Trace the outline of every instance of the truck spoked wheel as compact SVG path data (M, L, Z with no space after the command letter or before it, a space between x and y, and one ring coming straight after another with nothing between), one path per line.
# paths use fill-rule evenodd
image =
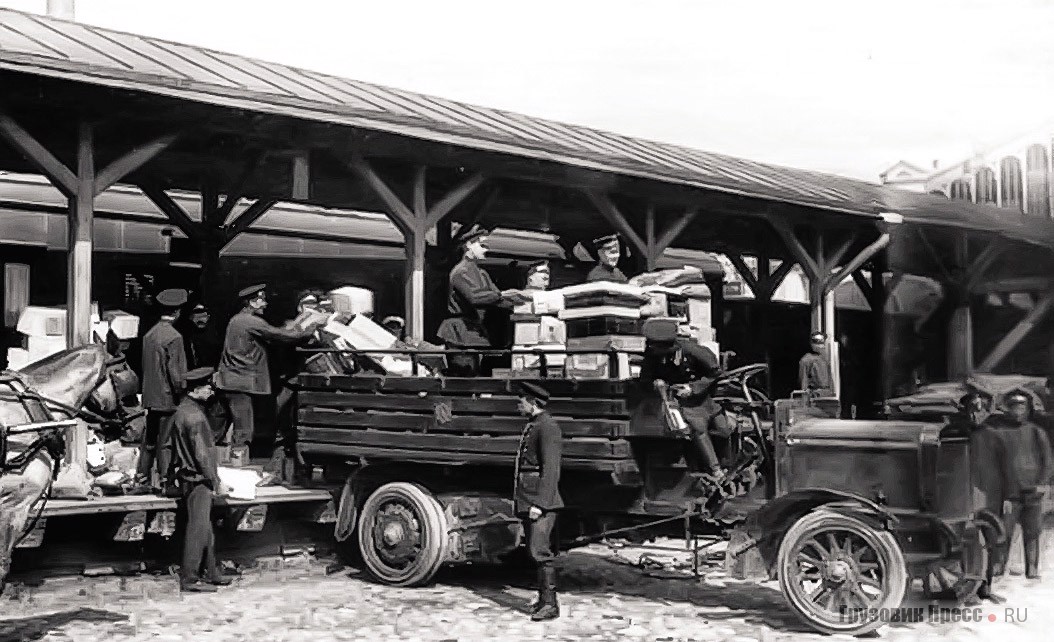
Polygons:
M805 623L823 633L860 635L871 632L884 624L881 609L898 608L903 601L907 584L907 569L901 548L890 532L878 530L858 519L832 511L820 510L803 516L786 533L779 550L778 564L780 588L791 607Z
M431 580L445 560L447 552L447 531L443 508L428 490L414 483L396 482L384 485L375 491L363 506L357 531L360 551L367 570L382 583L398 586L411 586L423 584Z
M989 552L983 532L975 529L969 538L960 543L960 553L938 561L930 565L922 581L924 595L929 599L958 599L961 592L968 592L971 578L984 578L988 564Z

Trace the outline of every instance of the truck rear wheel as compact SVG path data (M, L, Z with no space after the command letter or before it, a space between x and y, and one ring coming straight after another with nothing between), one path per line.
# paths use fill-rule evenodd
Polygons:
M858 518L828 510L819 510L803 516L786 533L779 549L778 562L780 587L790 606L806 624L823 633L861 635L874 631L886 623L883 614L900 606L904 598L908 581L907 567L901 548L891 532L876 529Z
M418 586L430 581L447 557L447 526L442 506L428 490L418 484L406 482L394 482L383 485L370 495L360 512L358 531L359 550L366 568L379 582L394 586Z

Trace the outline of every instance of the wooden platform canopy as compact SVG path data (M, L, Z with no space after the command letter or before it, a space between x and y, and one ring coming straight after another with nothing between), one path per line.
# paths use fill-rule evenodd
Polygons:
M43 173L69 199L69 339L73 345L88 341L94 198L117 181L138 186L201 250L204 284L217 269L220 251L279 201L386 213L402 233L407 247L406 302L409 335L422 336L425 244L451 245L456 225L480 222L488 226L554 233L568 249L606 229L621 232L643 270L652 267L666 248L677 247L726 253L761 299L766 300L796 263L809 276L814 327L833 337L832 289L851 275L879 311L888 288L868 274L914 274L936 278L962 302L974 293L1010 288L1042 293L1020 330L1025 332L1053 305L1054 227L992 207L907 192L823 173L781 167L393 89L212 50L0 8L0 134L10 144L0 146L0 170ZM167 192L174 189L195 191L202 196L201 219L191 217ZM747 277L743 255L783 261L774 271L764 259L760 271ZM956 351L965 371L974 367L968 336ZM982 365L992 368L1015 343L1010 336ZM969 307L961 305L960 330L969 333Z

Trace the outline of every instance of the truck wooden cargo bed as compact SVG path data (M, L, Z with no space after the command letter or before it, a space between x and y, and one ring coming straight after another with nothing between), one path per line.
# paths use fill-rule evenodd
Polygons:
M301 375L298 379L298 440L301 453L310 460L312 455L452 464L513 465L525 419L519 414L517 390L520 381L531 381L545 386L552 396L547 409L559 421L564 437L563 464L566 469L608 471L637 469L628 435L635 408L636 381L605 380L393 377L378 375Z

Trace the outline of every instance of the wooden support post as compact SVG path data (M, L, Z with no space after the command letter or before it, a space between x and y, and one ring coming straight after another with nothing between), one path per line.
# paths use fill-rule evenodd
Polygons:
M293 159L291 196L293 200L308 200L310 197L310 156L308 152L300 152Z
M87 345L91 340L92 264L95 183L94 147L92 125L81 122L78 131L77 160L77 190L71 201L68 222L68 238L69 252L67 300L67 343L70 348Z
M828 276L824 286L826 290L832 291L848 276L861 267L878 253L889 245L891 235L888 233L882 233L876 241L869 245L834 275Z
M405 204L363 156L356 154L345 165L368 185L384 204L388 216L404 235L406 263L404 290L407 338L424 340L424 299L426 234L485 182L485 177L479 173L473 174L452 189L441 199L429 208L427 196L427 167L418 167L414 175L411 206Z
M815 276L810 278L810 290L811 332L816 333L818 332L828 334L828 340L831 340L826 327L826 315L824 309L827 291L825 280L827 270L824 252L824 240L821 233L816 234L816 249L815 264L817 268Z
M1034 327L1046 317L1054 304L1054 291L1048 291L1016 326L1008 333L1004 337L986 357L978 368L979 371L988 373L993 371L1031 331Z

